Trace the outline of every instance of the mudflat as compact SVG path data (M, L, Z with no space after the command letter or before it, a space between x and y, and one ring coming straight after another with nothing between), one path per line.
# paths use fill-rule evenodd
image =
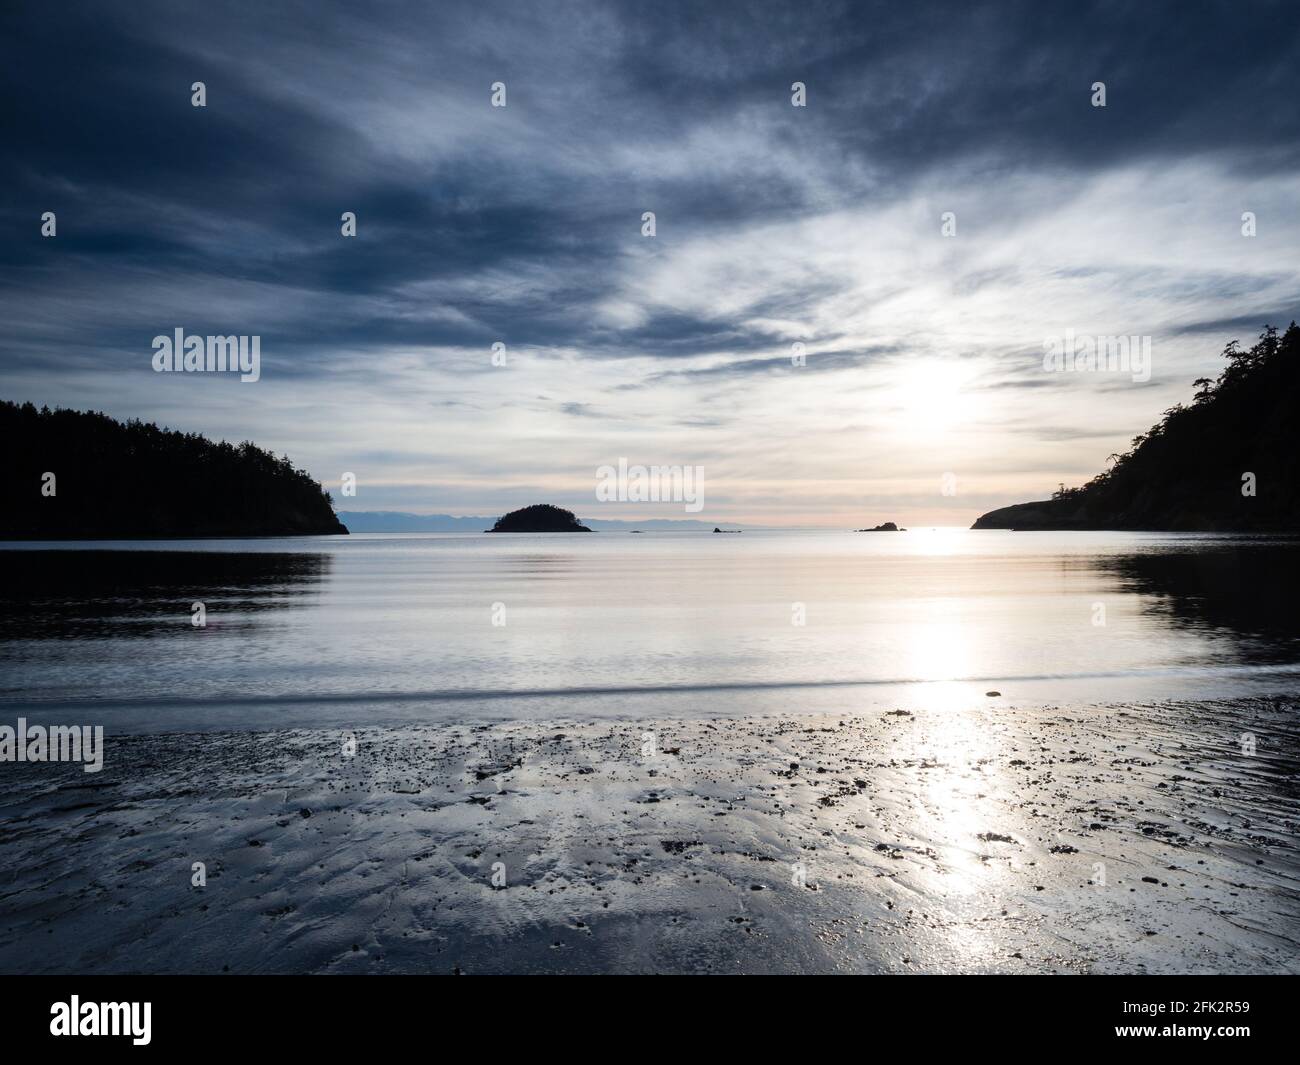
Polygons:
M655 720L537 721L342 730L315 729L105 736L104 770L87 775L78 764L6 764L0 842L0 970L10 973L695 972L1287 973L1300 971L1299 698L1137 704L1022 708L996 701L931 710Z

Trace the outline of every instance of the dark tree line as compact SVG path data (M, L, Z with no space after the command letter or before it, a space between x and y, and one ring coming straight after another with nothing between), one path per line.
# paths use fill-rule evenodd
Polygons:
M331 496L305 472L248 441L235 445L134 420L121 423L101 413L57 409L0 401L0 446L6 467L6 489L0 511L0 538L29 539L293 535L347 532L334 515Z
M535 504L511 512L498 519L492 529L486 531L495 533L512 532L591 532L589 528L580 524L573 512L548 504Z
M1235 340L1222 352L1227 364L1217 379L1199 378L1193 384L1197 390L1190 405L1175 404L1151 430L1134 438L1130 450L1110 457L1111 466L1084 485L1054 492L1051 508L1059 520L1072 525L1114 528L1300 530L1300 330L1293 321L1282 336L1275 327L1266 327L1253 347L1243 350ZM1254 474L1254 495L1243 494L1243 476Z

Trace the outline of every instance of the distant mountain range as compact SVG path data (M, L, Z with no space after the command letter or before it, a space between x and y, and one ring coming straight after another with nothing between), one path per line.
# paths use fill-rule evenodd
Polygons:
M972 528L1037 530L1300 531L1300 330L1293 321L1283 335L1267 326L1255 345L1243 351L1234 340L1222 352L1228 363L1216 381L1201 378L1192 383L1198 388L1191 405L1175 404L1151 430L1134 438L1129 452L1111 456L1112 466L1081 487L1060 489L1051 499L1004 507L981 516Z
M339 511L337 517L352 533L375 532L480 533L492 528L500 516L455 516L443 514L423 515L405 512L380 511L370 512ZM579 517L582 523L594 531L629 532L633 530L654 531L711 532L713 525L706 522L684 519L649 519L640 521L606 520Z

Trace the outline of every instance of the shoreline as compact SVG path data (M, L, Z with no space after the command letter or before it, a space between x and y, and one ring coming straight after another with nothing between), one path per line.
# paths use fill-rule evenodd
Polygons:
M110 737L103 772L87 776L77 764L6 765L0 901L0 970L7 973L230 972L822 972L1171 973L1300 972L1300 801L1292 785L1300 757L1297 699L1242 699L1081 708L1019 708L998 702L958 709L651 720L547 720L387 727L143 734ZM204 863L206 885L193 887L195 861ZM1256 737L1254 755L1240 747L1243 733Z

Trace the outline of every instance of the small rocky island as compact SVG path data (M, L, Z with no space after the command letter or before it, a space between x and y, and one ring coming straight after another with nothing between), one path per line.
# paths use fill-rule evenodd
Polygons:
M904 528L900 528L895 522L887 522L869 529L863 529L855 530L858 532L893 532L908 531Z
M493 533L545 533L590 532L589 528L579 523L573 512L549 504L537 504L513 511L499 518L492 529L485 531Z

